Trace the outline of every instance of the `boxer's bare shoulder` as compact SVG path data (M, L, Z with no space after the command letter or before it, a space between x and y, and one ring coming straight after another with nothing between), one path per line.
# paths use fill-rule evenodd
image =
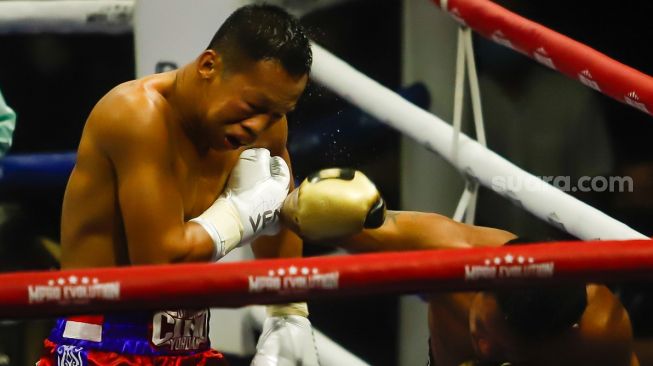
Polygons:
M633 338L631 324L627 312L615 295L606 287L602 285L587 285L588 305L580 323L580 329L582 340L581 344L588 344L587 354L596 356L596 364L613 365L630 365L632 356L632 342Z
M547 365L554 364L568 366L579 365L624 366L636 365L636 358L632 349L632 332L628 314L619 301L609 289L602 285L590 284L586 286L587 296L587 306L580 320L568 331L554 338L529 344L528 349L524 354L528 354L531 358L542 360L537 364Z
M136 147L164 147L170 136L170 128L169 121L173 115L173 111L165 97L171 88L174 78L169 74L159 74L123 83L117 86L110 91L98 102L89 116L82 139L87 138L109 155L120 154L126 146L132 144Z
M111 266L129 263L124 232L118 228L122 226L119 208L119 177L124 180L133 175L130 171L146 166L154 167L158 165L169 166L172 150L166 142L170 135L170 127L167 121L167 105L162 92L166 80L159 76L141 79L121 84L110 91L97 103L90 115L84 128L78 151L76 164L69 179L63 201L61 242L63 247L62 264L63 268Z

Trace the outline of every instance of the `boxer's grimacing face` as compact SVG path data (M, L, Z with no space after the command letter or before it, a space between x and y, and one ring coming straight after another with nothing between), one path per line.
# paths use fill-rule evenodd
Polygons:
M293 110L306 85L308 79L308 75L296 76L290 75L277 60L263 60L259 61L250 61L234 70L220 70L210 82L202 99L204 100L202 121L210 146L217 150L230 150L253 144L261 133L284 118L289 111Z

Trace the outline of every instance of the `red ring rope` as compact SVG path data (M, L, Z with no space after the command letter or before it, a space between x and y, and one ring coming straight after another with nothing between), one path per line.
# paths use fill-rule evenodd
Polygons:
M582 83L619 101L641 110L649 114L653 114L653 81L652 77L619 62L583 44L509 11L488 0L448 0L448 12L459 22L470 27L482 35L528 56ZM432 0L436 5L440 6L440 0Z
M257 303L271 303L339 296L355 296L378 293L408 293L450 290L474 290L507 286L558 283L562 281L599 282L638 279L653 280L653 242L646 240L629 241L573 242L459 250L442 250L288 259L280 259L233 263L165 265L0 274L0 318L47 316L77 313L94 313L112 310L218 306L233 307Z

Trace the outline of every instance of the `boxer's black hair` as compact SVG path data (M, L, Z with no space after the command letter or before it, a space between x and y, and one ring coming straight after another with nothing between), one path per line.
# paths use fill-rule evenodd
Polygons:
M312 61L312 53L309 40L304 29L296 18L280 7L266 4L255 4L241 7L229 16L215 34L207 49L212 49L222 55L227 69L237 67L241 62L243 56L252 61L258 61L268 59L278 60L287 72L295 77L310 73Z
M494 291L495 298L507 324L520 336L530 339L539 339L556 335L578 323L587 306L587 293L585 284L574 285L500 290ZM516 244L523 245L534 241L522 238L515 240L511 240L507 245ZM543 242L539 240L534 242Z
M531 339L539 339L556 335L578 323L587 305L586 286L565 286L552 288L537 288L506 290L495 291L495 296L507 324L520 336Z

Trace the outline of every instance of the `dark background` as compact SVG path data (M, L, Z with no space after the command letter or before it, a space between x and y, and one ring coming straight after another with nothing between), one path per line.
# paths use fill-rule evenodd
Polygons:
M118 83L132 79L134 75L134 47L132 35L0 35L0 87L8 103L19 115L11 153L70 151L76 149L86 116L100 97ZM650 20L653 4L641 1L626 1L609 3L555 0L546 2L524 1L497 1L507 8L593 47L606 54L649 75L653 73L653 56L650 46L653 34ZM401 87L401 61L402 4L397 0L361 0L346 3L307 15L301 19L314 39L331 51L374 79L393 89ZM653 235L651 211L653 203L653 152L649 143L653 130L653 118L597 93L599 111L605 118L615 156L613 174L634 176L635 192L624 194L585 195L582 199L647 235ZM392 295L342 300L322 300L311 304L311 317L315 326L373 365L394 365L397 358L397 299ZM37 243L44 237L57 240L63 186L35 191L13 191L2 196L4 211L0 233L0 263L4 271L51 268L57 266ZM399 135L385 128L370 141L362 134L358 144L339 143L344 137L339 132L326 128L323 133L325 140L321 146L306 156L295 156L295 174L302 177L319 168L336 165L354 166L367 172L385 194L390 208L397 209L399 204ZM351 107L327 90L311 82L297 109L290 117L290 142L302 131L318 128L319 121L335 116ZM551 71L520 55L477 37L479 74L492 72L483 58L489 54L503 56L531 73ZM23 364L20 351L25 328L20 324L5 325L0 349L11 356L12 364ZM638 317L636 309L649 309L649 301L630 288L623 290L625 303L631 303L635 324L646 324L645 316ZM495 227L493 212L480 210L477 222ZM307 249L307 255L321 254L320 249ZM505 75L500 82L510 82L514 75ZM492 196L489 192L483 191L482 196Z

